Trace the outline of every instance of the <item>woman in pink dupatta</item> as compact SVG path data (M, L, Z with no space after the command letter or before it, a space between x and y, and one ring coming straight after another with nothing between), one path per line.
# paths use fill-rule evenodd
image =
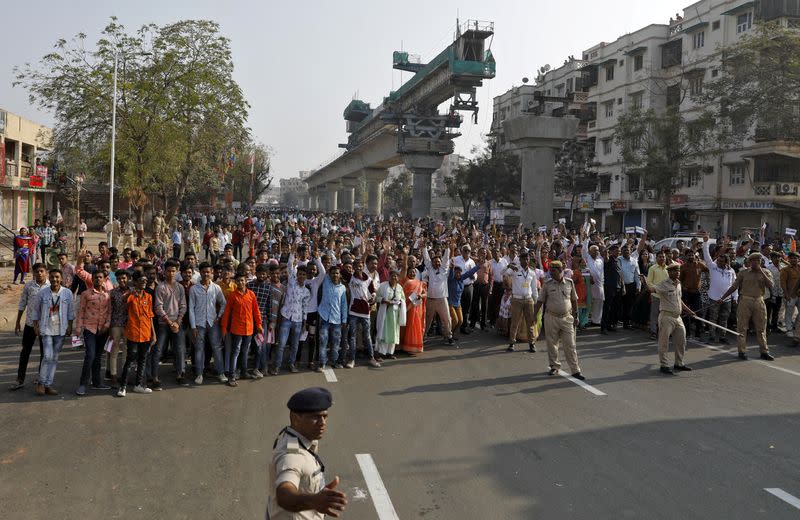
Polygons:
M402 332L401 346L404 351L413 355L423 352L423 343L425 314L426 284L418 279L416 267L410 266L407 271L407 277L403 284L403 288L406 299L406 305L407 311L406 324Z

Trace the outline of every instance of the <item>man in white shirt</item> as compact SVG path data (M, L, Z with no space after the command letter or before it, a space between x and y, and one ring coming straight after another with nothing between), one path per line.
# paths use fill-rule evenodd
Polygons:
M733 285L736 278L736 273L730 266L730 260L727 254L721 254L717 256L716 261L712 260L709 249L708 234L703 237L703 257L708 268L709 282L708 295L709 301L708 320L726 328L732 306L732 302L737 300L738 292L734 291L730 298L724 300L720 299L726 291ZM720 342L724 344L728 344L725 331L722 331L716 327L711 327L709 332L711 343Z
M492 282L491 291L489 297L487 317L489 324L494 327L498 316L500 305L504 291L503 284L504 270L508 267L508 263L506 259L500 257L500 253L497 248L493 248L491 253L493 258L490 262L492 273Z
M527 253L520 253L519 258L519 266L512 264L507 267L503 274L511 276L512 290L510 341L507 351L513 353L520 324L524 318L527 329L527 337L529 345L529 352L536 352L534 328L535 322L534 308L535 302L538 298L537 275L536 271L528 265L529 258Z
M449 307L447 301L448 294L449 254L449 249L445 246L444 257L434 256L432 260L426 246L422 250L424 263L426 270L423 275L428 283L428 294L425 330L426 334L435 315L439 316L448 344L452 345L454 341L452 335Z
M461 305L463 312L468 313L470 312L473 295L473 285L477 276L475 273L463 281L463 290L461 298ZM471 247L466 244L461 249L462 255L453 258L453 263L455 267L459 267L462 273L466 273L476 265L474 260L470 258L471 252ZM468 327L468 321L466 318L459 329L462 334L468 334L472 331Z
M601 326L605 296L604 289L604 261L600 253L598 246L592 245L587 247L587 242L584 234L582 242L584 246L581 250L582 255L593 280L591 288L592 304L590 318L593 325Z

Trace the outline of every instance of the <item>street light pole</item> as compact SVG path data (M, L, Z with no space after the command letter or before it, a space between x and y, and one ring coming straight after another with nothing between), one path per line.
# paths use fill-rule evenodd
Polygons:
M119 50L117 49L114 54L113 88L112 109L111 155L110 176L109 219L107 236L108 238L108 247L113 247L114 197L115 153L115 138L117 94L117 78L118 58Z

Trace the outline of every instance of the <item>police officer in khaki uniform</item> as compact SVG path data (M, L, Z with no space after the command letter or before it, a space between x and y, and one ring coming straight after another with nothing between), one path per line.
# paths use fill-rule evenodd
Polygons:
M752 253L748 258L748 269L740 269L733 284L723 296L723 300L737 290L739 291L739 297L737 309L738 357L743 360L747 360L746 343L747 333L751 319L759 346L761 359L771 361L775 359L769 352L766 333L767 319L764 299L765 289L771 289L775 286L772 274L761 265L762 255L758 253Z
M266 520L313 520L322 519L327 515L338 518L348 503L345 494L335 489L339 483L338 475L326 486L324 474L325 467L318 453L318 442L325 432L329 408L332 404L332 395L327 389L315 387L305 389L293 395L287 405L290 411L290 425L281 431L273 446L273 455L269 467L268 501L266 515Z
M573 280L563 276L563 264L559 261L554 261L550 264L549 273L551 278L547 280L539 293L539 297L534 309L534 317L538 313L541 307L545 305L544 323L545 335L548 347L549 375L555 375L561 366L558 360L559 354L559 345L563 350L573 378L585 380L581 372L578 362L575 344L575 328L577 324L577 297Z
M666 267L669 278L650 288L650 292L657 293L660 302L658 322L658 353L661 373L672 375L677 371L691 371L690 367L686 366L683 361L686 345L686 330L681 317L682 311L694 317L695 314L682 300L682 291L679 279L681 266L679 263L672 263ZM672 336L672 341L675 352L675 364L670 368L668 355L670 336Z

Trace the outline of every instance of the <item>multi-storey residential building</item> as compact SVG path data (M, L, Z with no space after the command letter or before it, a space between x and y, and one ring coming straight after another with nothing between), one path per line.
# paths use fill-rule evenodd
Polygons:
M0 223L9 228L16 230L23 226L30 226L36 218L42 218L46 210L52 209L53 189L48 187L48 169L39 163L45 153L50 149L52 137L52 129L28 120L12 113L0 109L0 194Z
M582 205L607 230L618 231L627 226L639 225L657 231L663 230L661 196L635 174L626 171L614 140L616 122L620 114L633 108L663 110L668 106L677 106L687 121L693 119L700 111L693 97L701 93L705 84L721 75L721 51L752 31L757 20L778 21L786 26L800 28L800 3L771 0L751 2L728 0L701 0L684 9L684 15L665 24L654 24L623 36L611 43L600 43L585 50L580 57L581 87L589 106L595 109L597 116L586 125L586 138L594 146L600 179L596 194L587 194ZM744 227L756 228L767 221L774 230L792 225L800 221L798 190L800 186L800 145L757 133L756 139L743 141L730 149L698 161L675 175L681 179L681 186L671 198L672 216L686 230L706 229L738 234ZM495 118L492 129L502 131L500 124L504 118L516 115L510 111L505 117L497 110L525 103L517 88L495 99ZM551 79L560 68L545 74L542 83L532 88L556 96Z
M305 180L311 172L309 171L300 171L298 177L284 179L280 179L280 190L276 198L281 201L285 202L289 201L295 203L303 200L306 198L308 191Z

